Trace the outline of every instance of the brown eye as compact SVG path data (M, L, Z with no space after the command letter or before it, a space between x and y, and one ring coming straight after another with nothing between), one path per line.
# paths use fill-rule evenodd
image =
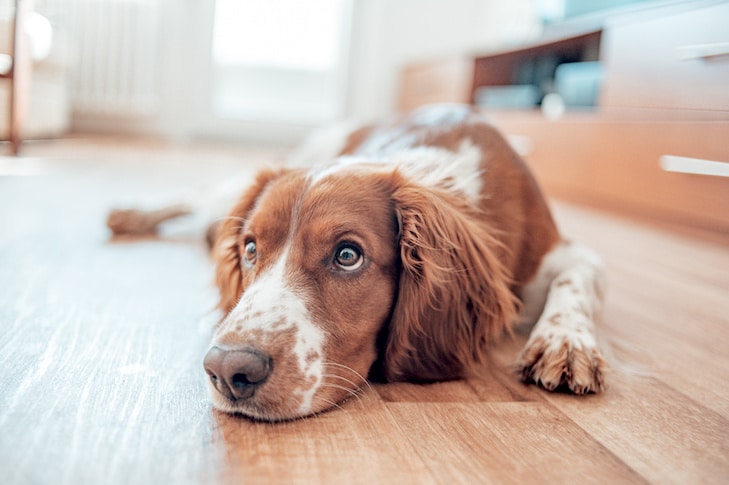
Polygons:
M245 244L243 255L243 262L246 267L250 268L255 265L257 258L257 247L255 242L250 241Z
M337 267L346 271L352 271L360 268L364 262L364 258L361 250L355 245L350 243L346 243L339 246L336 251L334 260Z

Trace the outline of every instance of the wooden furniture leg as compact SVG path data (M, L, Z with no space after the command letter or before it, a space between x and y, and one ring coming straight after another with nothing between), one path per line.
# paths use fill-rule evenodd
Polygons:
M8 79L10 84L9 90L10 94L9 107L9 139L13 155L18 155L22 141L22 134L25 120L30 80L30 71L31 61L27 43L27 37L23 31L23 24L30 0L15 0L15 5L12 31L11 66L9 72L5 74L0 74L0 78Z

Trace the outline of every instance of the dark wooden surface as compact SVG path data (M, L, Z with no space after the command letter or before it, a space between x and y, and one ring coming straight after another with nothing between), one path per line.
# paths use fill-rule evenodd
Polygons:
M0 178L0 484L162 483L474 483L478 482L727 483L729 474L729 250L558 203L556 216L567 233L597 248L607 261L610 283L603 334L611 343L614 370L608 376L609 391L598 396L551 395L518 382L511 365L525 337L519 336L495 349L492 361L476 379L423 386L407 384L375 385L334 411L311 419L271 425L225 415L211 410L201 360L207 345L215 293L211 284L212 268L202 243L170 228L163 241L111 242L103 223L107 210L117 203L168 196L225 179L230 168L244 160L252 167L277 155L263 151L176 148L154 145L74 140L45 146L28 145L28 153L38 158L0 159L0 173L37 173Z

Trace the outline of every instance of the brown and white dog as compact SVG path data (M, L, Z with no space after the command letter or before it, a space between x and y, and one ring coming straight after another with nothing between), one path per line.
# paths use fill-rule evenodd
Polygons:
M589 249L561 238L538 186L521 159L487 120L467 105L439 105L422 108L393 124L352 130L326 146L314 146L305 158L315 158L313 166L262 171L217 229L213 251L223 319L216 328L212 344L204 360L215 408L268 421L306 416L332 408L355 393L368 379L426 382L464 377L475 372L492 342L519 322L535 324L517 363L522 378L551 390L560 388L580 394L602 390L605 364L594 338L603 295L603 270L599 258Z

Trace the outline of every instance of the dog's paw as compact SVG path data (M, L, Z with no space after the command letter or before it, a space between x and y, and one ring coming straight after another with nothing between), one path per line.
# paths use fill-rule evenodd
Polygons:
M599 349L593 344L572 340L568 335L551 335L547 337L541 336L535 336L529 340L517 361L517 367L524 382L538 384L550 391L559 390L568 390L576 394L596 393L604 390L604 374L607 369L607 365Z

